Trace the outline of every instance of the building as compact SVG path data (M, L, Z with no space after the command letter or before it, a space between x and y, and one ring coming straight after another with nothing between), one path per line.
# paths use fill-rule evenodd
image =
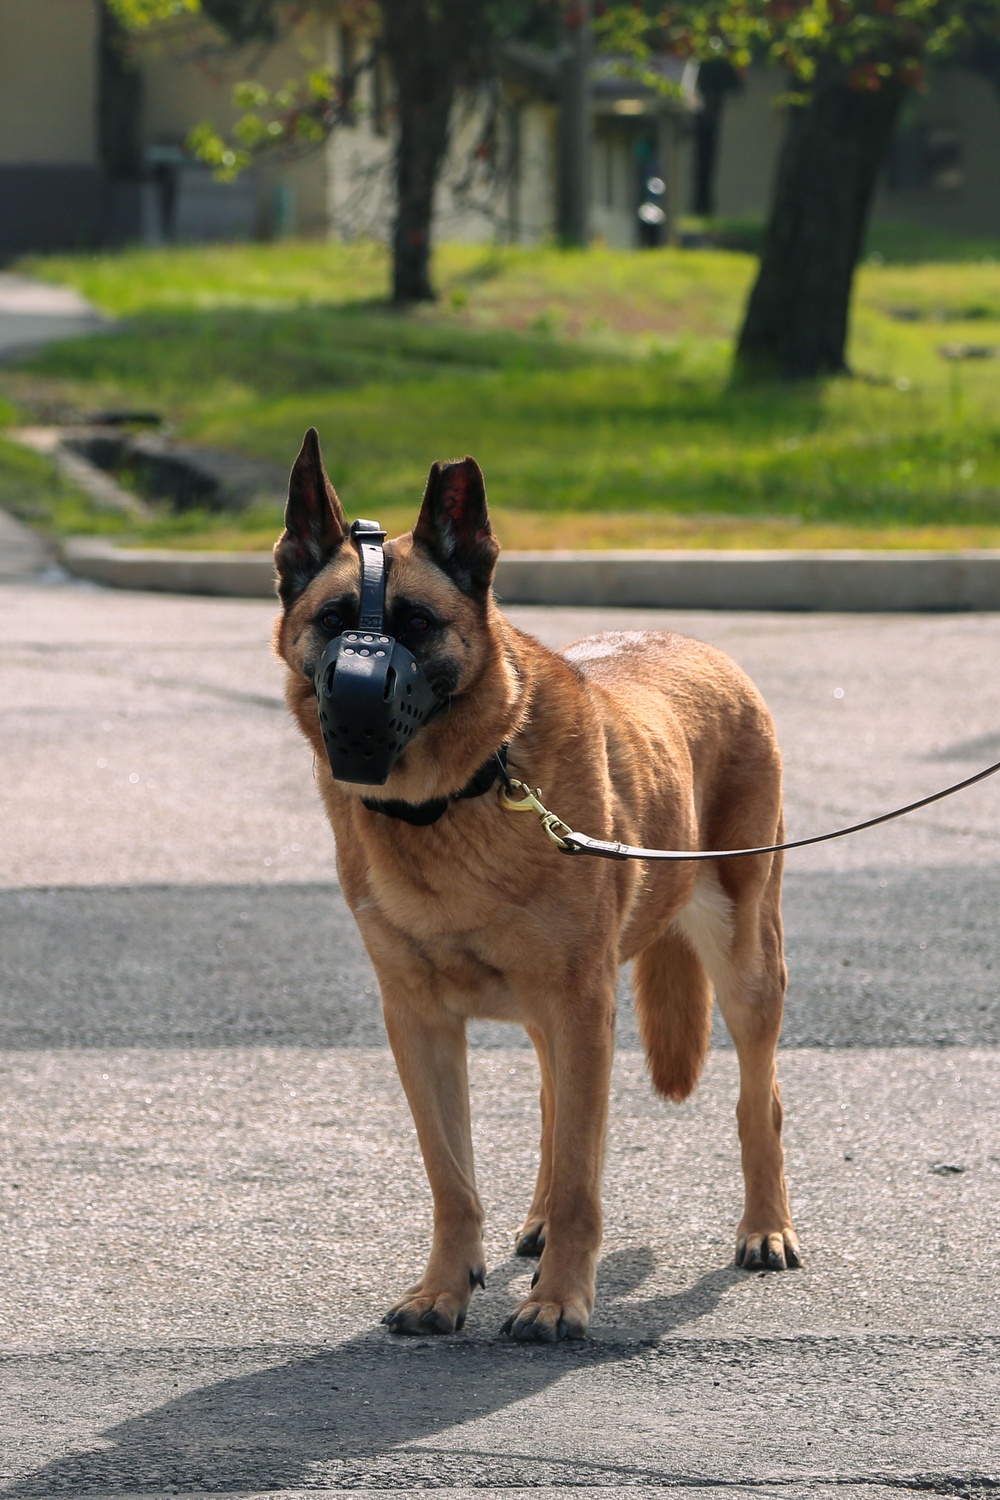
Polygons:
M231 87L246 60L238 57L179 61L165 55L144 55L139 69L122 68L119 52L108 45L106 18L97 0L0 0L0 258L32 250L70 249L123 243L245 238L279 232L287 222L304 233L324 233L328 223L328 170L323 157L261 168L234 184L220 183L184 149L185 137L199 119L232 120ZM325 58L328 27L318 27L273 50L265 60L265 80L276 84Z
M392 214L392 106L385 60L369 48L359 76L352 124L337 130L325 146L295 161L262 162L230 184L221 182L184 147L192 126L205 119L224 130L236 117L231 101L233 83L251 75L273 88L320 65L340 71L359 48L341 28L315 17L274 48L186 57L142 46L137 66L124 66L99 0L0 0L0 258L37 250L302 235L386 235ZM457 101L449 155L437 192L436 233L456 240L534 243L550 238L557 230L560 162L560 64L558 56L523 47L505 59L502 79ZM683 207L684 118L693 101L635 86L604 63L593 67L582 157L591 185L591 225L598 236L614 246L656 242L667 236L669 215ZM679 85L683 69L667 61L664 75Z
M384 57L334 24L314 16L270 50L217 50L191 57L143 46L137 66L124 66L99 0L0 0L0 259L35 250L275 237L388 235L392 215L393 128L391 91ZM436 202L436 233L440 238L534 244L557 236L567 192L589 200L589 229L596 238L617 248L663 243L679 215L690 212L697 95L695 70L665 58L657 64L667 90L637 86L608 58L589 63L575 127L566 89L567 55L513 43L505 49L501 76L489 87L459 96ZM970 235L1000 235L1000 97L982 77L945 68L908 105L874 215ZM263 161L231 183L221 182L185 148L188 133L202 119L224 130L236 117L231 100L233 84L250 75L275 88L320 65L340 73L361 58L351 124L338 129L324 146L298 159ZM757 68L724 100L714 168L714 213L722 218L761 218L766 214L782 127L779 76Z
M958 235L1000 237L1000 94L984 77L955 66L933 71L926 92L913 94L905 106L886 173L872 209L874 221L907 224ZM715 181L715 214L725 218L762 218L767 211L784 120L776 102L785 86L782 76L762 68L751 70L741 87L727 97L721 125Z

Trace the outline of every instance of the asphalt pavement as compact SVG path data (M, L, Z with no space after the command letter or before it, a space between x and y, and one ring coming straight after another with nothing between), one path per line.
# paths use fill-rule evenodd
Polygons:
M1000 1079L1000 989L994 939L1000 883L1000 779L857 839L788 856L786 915L791 983L781 1059L792 1205L808 1259L798 1273L748 1276L729 1265L740 1198L733 1054L721 1036L695 1097L678 1109L651 1096L624 989L606 1180L606 1235L592 1339L554 1348L514 1346L496 1333L532 1268L509 1254L535 1169L537 1081L533 1056L506 1027L476 1027L471 1072L480 1183L488 1215L488 1283L456 1338L398 1340L378 1317L421 1267L430 1203L413 1132L384 1040L373 979L337 887L332 844L314 792L309 755L285 712L267 602L128 594L65 581L27 554L0 585L0 946L0 1140L0 1496L309 1493L659 1491L680 1497L990 1495L1000 1492ZM751 672L772 705L786 755L789 834L817 832L916 797L1000 757L1000 615L740 615L516 608L511 615L554 645L605 626L671 625L724 646Z

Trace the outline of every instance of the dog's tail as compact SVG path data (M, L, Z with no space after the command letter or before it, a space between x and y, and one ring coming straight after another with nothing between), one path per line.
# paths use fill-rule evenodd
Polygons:
M675 929L669 929L637 954L633 964L632 979L638 1024L653 1085L659 1093L678 1103L692 1092L702 1070L711 1037L713 991L705 967L683 935Z

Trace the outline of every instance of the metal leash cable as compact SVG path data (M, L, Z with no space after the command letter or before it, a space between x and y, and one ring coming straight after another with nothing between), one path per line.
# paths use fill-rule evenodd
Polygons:
M502 806L511 811L534 811L539 818L545 833L566 854L585 854L614 859L631 859L685 861L748 857L794 849L838 839L879 825L917 810L974 785L1000 771L999 761L968 778L902 807L844 828L822 834L772 845L732 850L659 850L626 845L616 841L599 840L573 830L555 814L548 810L540 800L540 792L532 792L526 784L510 776L504 768L498 794Z

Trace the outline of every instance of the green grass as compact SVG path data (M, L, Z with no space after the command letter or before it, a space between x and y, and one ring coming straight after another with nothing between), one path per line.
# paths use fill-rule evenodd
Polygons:
M0 507L26 523L50 534L62 535L106 533L113 536L121 532L120 519L95 509L84 496L60 479L49 460L13 442L0 438Z
M952 232L899 222L880 221L870 225L866 238L865 257L872 263L924 264L933 261L956 262L1000 261L1000 240L980 237L957 236ZM712 219L681 218L680 232L699 236L718 248L739 250L759 254L764 240L765 222L760 217Z
M577 252L444 246L437 257L438 305L403 315L385 309L386 257L376 246L281 245L51 258L25 263L32 273L68 282L126 321L118 332L59 345L1 373L0 393L32 420L120 404L157 406L183 437L290 465L306 425L318 425L330 472L350 514L376 515L393 530L411 525L430 461L471 452L484 466L497 530L507 546L1000 546L1000 359L947 360L942 345L1000 345L1000 273L985 246L960 245L955 261L907 262L914 236L900 232L896 254L862 267L850 350L857 377L800 388L740 389L730 383L730 350L755 266L751 256L736 251ZM270 545L281 521L277 501L226 517L160 512L148 523L83 513L66 496L38 519L55 531L105 529L150 542L251 547Z

